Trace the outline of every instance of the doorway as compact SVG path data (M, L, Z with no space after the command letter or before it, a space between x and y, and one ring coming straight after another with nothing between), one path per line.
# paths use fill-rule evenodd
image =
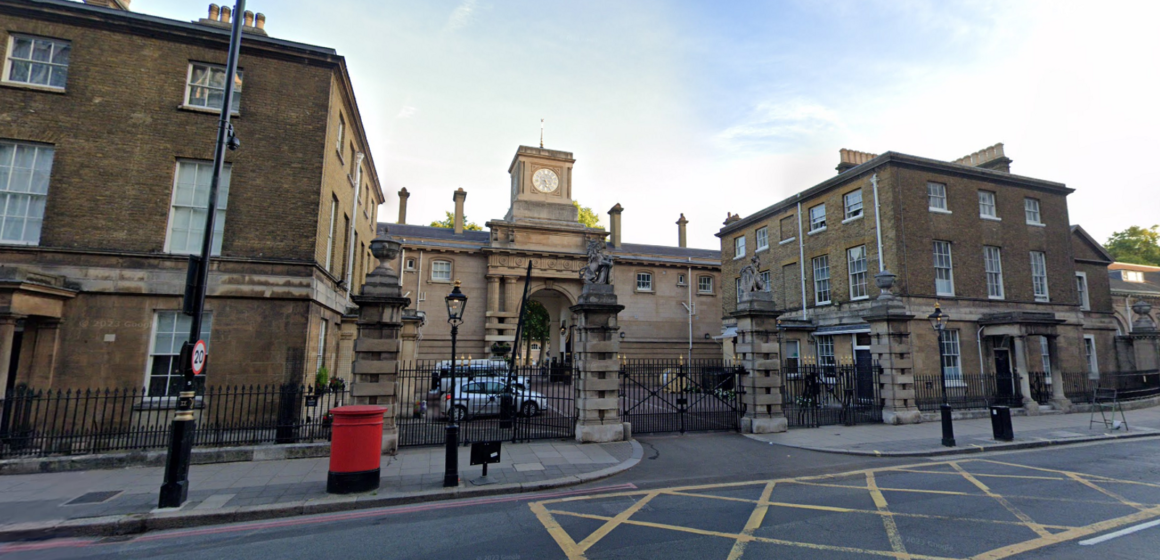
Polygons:
M995 363L995 380L996 384L995 397L997 404L1012 405L1021 405L1021 403L1014 403L1017 392L1015 384L1015 377L1013 374L1010 361L1010 351L1006 348L996 348L993 350Z

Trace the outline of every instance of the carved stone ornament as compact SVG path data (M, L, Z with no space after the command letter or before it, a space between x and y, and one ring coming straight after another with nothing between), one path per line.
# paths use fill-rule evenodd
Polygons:
M885 300L894 299L895 297L892 291L897 276L886 269L875 275L875 280L876 284L880 290L879 300Z
M611 269L613 265L613 257L605 253L604 249L605 245L602 240L589 240L587 246L587 263L580 271L579 276L585 284L610 284L611 276Z
M762 292L766 290L766 286L760 276L758 269L760 265L759 256L755 255L751 259L749 264L745 265L740 272L741 288L743 292Z

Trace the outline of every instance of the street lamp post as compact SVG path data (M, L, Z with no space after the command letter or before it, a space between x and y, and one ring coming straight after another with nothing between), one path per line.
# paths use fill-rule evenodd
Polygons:
M445 299L448 312L448 321L451 325L451 355L450 388L447 425L446 426L446 442L445 471L443 487L455 487L459 485L458 464L458 435L456 389L456 344L459 324L462 324L463 311L468 298L460 289L460 282L456 281L452 291Z
M195 426L193 410L196 394L194 377L204 373L207 355L201 342L201 332L209 270L209 262L213 246L219 184L225 160L226 150L237 150L240 145L230 121L242 32L242 17L245 7L245 0L237 0L234 11L237 16L233 22L227 56L225 85L219 121L200 257L190 256L182 312L191 317L190 333L180 352L178 366L182 374L182 388L178 395L177 410L172 421L164 475L164 482L160 489L158 503L160 508L173 508L183 506L188 494L188 477ZM198 354L199 370L195 372L191 359Z
M942 445L949 447L956 446L953 429L952 409L948 402L946 378L946 369L942 354L943 335L950 316L942 312L940 305L936 302L934 312L928 318L938 336L938 358L940 365L940 379L943 401L940 407L942 426Z

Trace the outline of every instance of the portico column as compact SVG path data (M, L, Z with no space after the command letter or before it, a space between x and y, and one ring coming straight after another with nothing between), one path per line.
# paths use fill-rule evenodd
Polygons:
M1054 409L1066 412L1071 411L1071 403L1065 394L1065 387L1063 381L1063 371L1058 349L1058 336L1049 336L1046 337L1050 359L1051 375L1051 391L1052 395L1050 401Z
M54 318L41 318L36 319L35 326L36 333L32 361L32 366L30 370L30 387L47 388L53 387L55 359L58 353L59 335L61 320Z
M368 275L361 294L352 297L359 308L357 337L354 344L353 382L350 390L355 404L385 406L382 442L382 453L394 454L398 449L398 371L401 348L404 310L410 303L410 299L401 296L398 274L390 265L398 253L400 243L380 236L371 242L371 250L381 265Z
M516 292L516 285L517 277L511 276L505 276L503 279L503 312L510 313L518 312L517 307L520 299Z
M497 312L501 311L500 306L500 277L488 275L487 278L487 312Z
M1026 351L1026 341L1024 335L1014 336L1016 367L1018 371L1018 380L1022 395L1023 406L1028 415L1037 415L1039 411L1038 405L1031 396L1028 363Z
M16 329L17 317L8 315L10 316L0 316L0 400L4 399L9 377L16 372L9 372L14 344L14 340Z
M576 407L578 416L575 430L577 442L608 442L624 440L624 426L619 416L619 337L618 314L625 307L617 304L617 299L611 284L586 284L576 306L570 308L576 318L574 361L578 374L576 381Z
M785 432L789 426L784 415L781 390L782 380L780 369L780 334L777 327L777 319L780 313L774 310L771 292L763 291L744 292L736 310L731 315L737 319L737 337L736 354L745 371L738 381L744 392L740 399L745 406L745 413L741 420L742 432L755 434Z

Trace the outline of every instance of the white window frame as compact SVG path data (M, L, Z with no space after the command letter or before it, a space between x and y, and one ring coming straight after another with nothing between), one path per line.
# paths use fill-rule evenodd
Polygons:
M1049 290L1046 266L1046 257L1044 252L1036 251L1030 251L1031 273L1034 298L1036 302L1050 302Z
M1077 290L1079 298L1080 310L1087 311L1091 310L1090 303L1089 286L1086 272L1077 271L1075 272L1077 283Z
M1025 197L1024 202L1025 217L1027 225L1043 226L1040 200L1035 198Z
M828 255L821 255L811 259L811 263L813 274L815 297L815 305L829 305L832 301L831 278ZM825 299L820 298L823 293L826 295Z
M332 268L334 261L333 255L335 247L334 244L334 239L337 217L338 200L336 196L332 194L332 201L326 251L326 264L325 269L329 272L333 272Z
M763 291L768 292L772 292L771 283L771 272L768 270L759 272L759 277L761 278L763 285Z
M679 286L686 286L686 277L685 273L678 273L677 284Z
M927 182L928 210L932 212L943 213L951 213L948 206L947 189L945 184L934 182Z
M785 342L786 362L788 371L785 373L796 378L801 376L799 371L801 363L800 358L800 340L787 340ZM790 367L789 360L794 360L793 367Z
M936 295L952 297L955 295L952 250L951 243L947 241L934 240L932 249L935 286ZM940 285L940 282L945 283L945 285ZM939 250L945 248L945 252Z
M860 300L869 298L868 291L868 257L865 245L847 249L847 256L850 296L852 301ZM853 257L855 251L860 251L861 255L857 258Z
M740 259L746 256L746 237L744 234L734 238L734 260Z
M318 340L318 345L317 352L315 373L319 372L325 365L325 360L326 340L328 328L328 322L324 317L320 322L320 330Z
M834 339L833 335L820 335L815 337L815 349L818 366L836 366Z
M199 160L179 159L176 163L169 212L169 221L166 232L165 251L171 254L200 254L204 234L205 222L195 226L192 219L195 209L207 210L208 206L210 183L204 185L206 200L201 206L194 205L197 201L179 204L179 182L182 178L182 164L196 167L198 178L204 170L212 183L213 162ZM214 237L211 248L211 256L219 256L221 252L227 215L232 168L231 164L224 164L219 182L218 198L214 228ZM178 221L177 214L178 209L190 209L190 221L185 240L186 249L174 249L175 238L173 229ZM193 246L189 248L189 238L196 233L198 240ZM193 197L197 197L197 189L195 185Z
M755 231L756 245L755 252L765 250L769 248L768 237L768 226L759 228Z
M34 246L39 245L44 220L55 150L53 146L6 141L0 141L0 147L10 148L10 157L0 161L0 171L6 170L0 181L0 245L23 245ZM27 154L28 150L32 150L30 167L16 167L18 154ZM18 220L20 224L19 238L6 238L9 231L14 230ZM26 175L27 181L19 180Z
M1093 378L1098 377L1100 373L1099 368L1096 342L1095 335L1083 334L1084 344L1084 348L1085 358L1087 362L1089 378Z
M1005 292L1003 284L1002 263L1002 255L1000 247L990 246L984 246L984 259L986 280L989 299L994 299L1001 300L1005 298Z
M1051 359L1050 348L1048 337L1040 335L1039 338L1040 353L1042 370L1045 375L1045 383L1049 385L1052 383L1051 377L1052 377Z
M345 120L341 112L339 114L339 121L337 133L336 150L340 162L346 163L343 156L343 147L345 143Z
M453 272L453 265L452 261L443 259L436 259L431 261L430 281L438 283L450 283ZM437 265L446 265L446 277L444 278L442 274L437 275L437 270Z
M843 195L844 213L844 218L843 222L848 222L863 217L864 212L862 192L861 188L847 193ZM857 201L852 203L851 197L857 195Z
M735 277L735 296L738 303L741 301L741 286L740 277Z
M980 218L990 220L1001 221L1001 219L997 214L997 195L994 191L980 190L978 192Z
M71 59L71 41L61 39L23 34L11 34L7 43L2 74L0 74L0 82L32 88L38 88L55 91L66 91L69 66L70 61L56 62L52 60L62 50L67 48L68 52L67 58ZM16 39L31 40L32 44L30 48L34 51L37 42L46 42L51 44L51 53L48 61L36 61L31 58L31 52L28 58L15 59ZM48 67L48 83L40 84L29 81L14 80L11 75L14 63L29 63L29 78L32 78L32 67L37 65ZM58 71L62 72L64 76L63 85L58 86L52 85L52 76Z
M1123 281L1137 283L1144 283L1144 277L1143 272L1139 271L1129 270L1121 270L1121 277Z
M206 101L207 105L199 105L191 103L191 93L193 88L203 88L207 90L219 90L219 88L210 85L192 84L194 67L203 67L207 68L211 77L215 69L222 73L226 72L226 66L202 62L190 61L188 65L182 104L183 108L201 111L220 113L221 108L208 105L208 95ZM231 115L240 115L240 102L244 86L244 74L242 68L237 68L236 73L237 81L242 82L234 89L232 103L237 105L231 108ZM225 86L220 89L223 94L223 103L224 99Z
M416 268L416 258L406 258L404 266L404 270L409 271L414 271Z
M825 205L826 204L822 203L809 208L810 228L807 234L812 234L827 230L826 210ZM820 209L820 216L815 216L815 210L817 210Z
M636 271L636 292L654 292L653 281L653 273L646 271Z
M940 332L940 354L941 366L943 369L948 386L953 383L957 386L962 386L964 382L962 369L960 336L958 330L948 329Z
M168 387L171 379L182 375L178 362L181 349L190 334L191 318L178 310L154 310L150 332L149 347L145 368L145 394L151 399L157 400L164 399L175 399L178 395L169 393ZM169 373L165 376L167 380L165 394L153 395L151 391L154 365L154 360L157 356L169 359ZM167 335L171 337L169 348L164 349L158 348L157 341L162 315L173 318L173 330L166 330ZM203 312L201 331L201 339L206 343L207 351L211 348L212 318L212 312ZM184 318L185 326L181 324Z
M699 276L698 279L698 293L703 294L710 294L714 293L713 278L712 276Z

